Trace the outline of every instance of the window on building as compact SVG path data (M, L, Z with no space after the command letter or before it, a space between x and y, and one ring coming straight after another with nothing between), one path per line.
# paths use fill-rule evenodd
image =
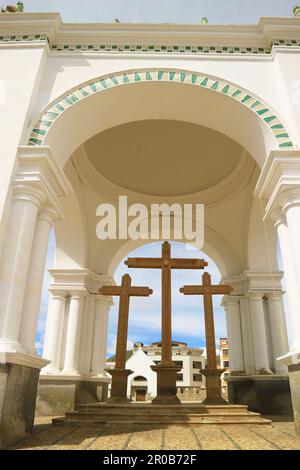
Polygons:
M181 361L174 361L175 366L178 367L182 368L183 366L183 362Z
M202 362L196 361L194 361L193 364L193 368L196 369L201 369L202 367Z
M141 376L136 376L134 379L134 381L141 381L139 382L143 381L147 381L147 379L145 377Z
M183 374L181 373L177 373L176 377L176 381L181 381L182 383L183 379Z
M198 373L200 374L193 374L193 381L196 382L201 382L202 380L202 374Z
M223 349L223 355L227 356L228 354L228 349Z
M226 368L230 367L229 366L229 361L224 361L223 363L223 367Z

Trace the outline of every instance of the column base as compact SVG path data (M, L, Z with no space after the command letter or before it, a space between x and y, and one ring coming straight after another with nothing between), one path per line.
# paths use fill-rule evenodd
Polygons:
M111 375L112 379L111 386L111 395L107 402L110 403L129 403L130 401L127 396L127 388L128 376L134 372L132 370L124 369L108 369L107 372Z
M109 379L105 378L82 376L70 376L59 374L55 375L42 373L40 377L38 390L38 394L36 408L36 416L60 416L64 415L68 412L76 410L77 405L104 402L107 400L108 385Z
M296 432L300 435L300 392L299 394L300 388L300 351L295 351L297 352L292 352L278 359L279 362L286 365L288 367L288 371L291 393L293 412L294 419Z
M222 398L221 380L221 376L226 369L212 369L206 368L199 371L205 376L206 380L206 399L201 402L202 404L207 405L223 405L228 404L226 400Z
M250 411L257 412L266 415L281 415L292 416L292 408L291 395L289 381L287 376L271 375L234 376L230 375L226 380L228 384L228 395L230 404L238 404L247 405Z
M177 395L176 378L177 374L181 369L171 365L158 364L157 366L151 366L151 368L157 375L157 396L152 400L152 404L157 405L180 405L181 403Z
M21 353L10 353L0 353L0 449L4 449L30 436L33 426L37 392L40 369L45 366L48 362L35 355L28 355Z

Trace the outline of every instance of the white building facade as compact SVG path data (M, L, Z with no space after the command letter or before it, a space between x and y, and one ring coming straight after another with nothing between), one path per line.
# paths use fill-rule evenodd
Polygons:
M136 343L135 347L126 362L126 369L133 371L128 377L127 392L127 397L133 401L151 401L156 397L157 391L157 375L150 367L161 363L161 343L157 342L145 347L142 343ZM203 353L203 349L188 347L187 343L177 342L172 342L172 360L180 370L177 374L177 379L176 383L177 389L177 394L181 401L202 401L205 397L205 379L200 370L205 368L206 359ZM108 360L106 368L114 368L114 363Z
M203 249L217 264L224 281L234 286L233 294L224 299L228 325L230 370L229 392L232 402L245 402L245 390L251 388L253 397L252 408L272 415L288 399L290 382L296 423L299 430L300 318L300 167L299 90L300 18L262 18L257 26L179 25L63 24L58 14L17 14L0 16L0 119L1 137L0 182L0 329L1 375L5 390L1 399L1 447L31 430L39 373L42 368L40 391L44 406L48 406L51 387L69 387L71 402L81 388L96 400L108 380L104 371L108 313L111 302L96 295L100 285L112 284L115 269L127 253L148 240L99 240L96 235L96 209L101 202L116 204L119 194L127 194L129 203L202 203L205 207L205 243ZM55 226L56 246L43 358L34 353L34 345L49 232ZM288 305L291 342L287 342L282 283L284 275ZM259 395L262 389L272 391L268 411ZM280 246L283 272L278 269L277 240ZM15 416L22 426L12 426L9 417ZM25 399L27 404L21 413L17 403ZM23 397L29 383L31 391Z

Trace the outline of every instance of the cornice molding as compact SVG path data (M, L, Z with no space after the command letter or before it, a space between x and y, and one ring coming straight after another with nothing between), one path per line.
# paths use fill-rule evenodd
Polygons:
M183 42L204 41L210 44L220 43L225 45L234 42L238 44L258 46L270 46L272 40L280 38L289 39L300 39L300 18L294 17L262 17L257 25L222 25L210 24L206 25L194 24L171 24L164 23L160 24L126 23L63 23L59 13L14 13L13 15L5 14L0 14L0 28L4 35L27 33L46 34L51 42L93 42L110 42L113 37L117 42L130 41L134 42L143 39L147 42L152 42L154 36L157 42L162 39L172 42Z
M300 185L300 151L292 150L284 150L280 151L271 151L264 165L255 189L254 195L265 202L265 219L282 207L281 195L289 190L294 189L298 189ZM293 195L290 191L289 195Z
M97 294L100 287L108 285L111 286L116 285L112 277L107 275L99 275L93 272L89 269L59 269L53 268L48 270L52 280L50 288L51 293L55 294L60 292L64 292L68 295L72 295L72 292L84 292L87 294Z
M59 218L62 219L63 215L62 209L59 200L59 198L67 195L72 192L72 188L63 171L56 162L49 147L45 147L19 146L17 154L17 165L13 182L14 186L26 186L40 189L40 190L44 195L50 206L54 208Z
M220 282L222 284L230 285L234 288L233 295L245 295L249 293L258 293L262 295L272 293L283 294L281 281L284 275L283 271L273 272L258 272L246 271L241 274L236 276L227 277L223 277Z

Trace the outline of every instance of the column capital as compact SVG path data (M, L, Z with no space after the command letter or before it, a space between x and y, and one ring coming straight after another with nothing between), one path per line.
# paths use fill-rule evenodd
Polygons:
M40 188L35 185L31 184L20 184L13 181L12 188L13 189L12 198L14 200L20 200L27 201L31 202L35 204L40 208L46 201L46 196Z
M270 212L270 218L273 222L274 223L274 227L277 228L279 225L286 224L286 218L282 208L278 208Z
M265 295L265 293L264 292L254 291L253 292L249 291L246 295L248 298L250 302L261 301L262 301Z
M292 207L298 206L299 208L300 204L300 188L298 187L292 187L288 189L286 189L279 195L278 199L281 206L284 214L286 214L287 210Z
M75 299L81 300L81 299L86 297L88 293L87 290L83 289L82 290L74 289L75 290L70 290L68 293L68 298L69 296L70 300Z
M269 292L265 294L265 297L270 301L280 301L281 303L283 296L283 292L281 291L276 291L272 292Z
M234 305L239 304L241 296L237 295L225 295L222 300L222 306L224 306L226 308L231 305Z
M44 205L40 210L38 215L38 219L43 220L47 222L52 226L54 222L58 217L58 215L55 209L52 207L48 205Z
M95 299L97 303L102 303L100 304L107 305L109 307L113 306L114 304L113 297L109 296L99 295L101 294L94 295L93 293L93 296Z
M63 300L66 301L68 296L68 292L63 290L59 290L55 288L50 287L49 289L48 289L52 296L52 300L53 299Z

